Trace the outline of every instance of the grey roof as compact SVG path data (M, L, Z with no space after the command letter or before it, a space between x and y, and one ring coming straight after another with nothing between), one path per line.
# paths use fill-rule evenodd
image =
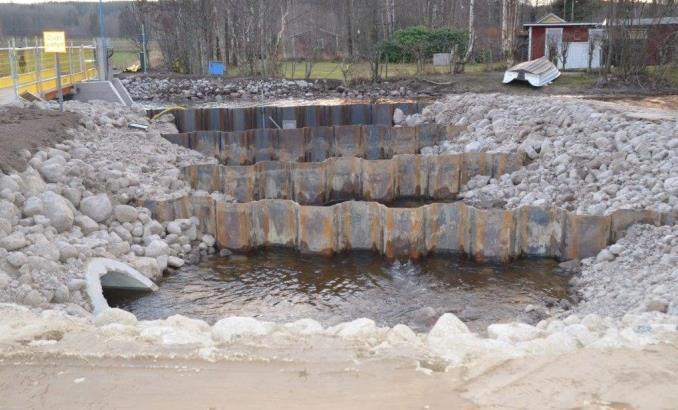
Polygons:
M658 25L656 24L665 25L678 25L678 17L670 17L666 17L656 18L640 18L627 20L623 19L622 20L618 20L618 24L633 25L643 26L646 25ZM602 24L604 26L608 25L608 21L609 20L605 19Z
M597 26L601 24L596 22L566 22L562 23L526 23L522 26L531 27L551 27L574 26Z

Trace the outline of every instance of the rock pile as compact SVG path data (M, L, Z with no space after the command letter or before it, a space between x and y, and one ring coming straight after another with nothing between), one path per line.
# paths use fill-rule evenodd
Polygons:
M630 228L625 237L601 252L596 257L583 260L582 273L572 279L582 301L575 307L575 311L584 314L593 313L613 317L621 317L627 313L656 312L667 313L674 316L678 315L678 227L674 226L655 227L648 225L635 225Z
M178 268L187 260L197 261L201 254L213 253L214 239L199 232L196 219L177 220L162 224L152 219L149 210L135 205L141 199L162 199L184 195L191 189L179 179L179 167L196 162L211 162L200 154L170 143L160 136L160 130L170 130L174 126L168 122L149 124L142 109L131 110L122 106L104 103L90 104L66 102L66 109L81 114L81 126L68 131L72 138L48 148L24 153L29 159L27 169L21 173L0 174L0 302L10 302L43 307L50 303L63 304L72 311L91 308L84 294L84 272L88 259L95 257L106 257L126 262L153 280L159 280L167 267ZM130 121L150 125L148 133L127 128Z
M339 81L319 80L312 81L298 80L284 80L242 79L232 80L216 78L192 78L172 77L162 78L143 76L132 76L122 80L133 98L139 101L154 101L158 102L179 101L195 101L212 102L235 101L258 101L263 96L267 100L276 99L297 98L310 99L332 97L357 98L414 97L424 95L394 83L385 82L376 87L369 85L358 85L352 88L342 86Z
M643 120L628 117L619 112L600 108L591 102L551 97L526 97L501 94L465 94L449 96L425 108L422 113L406 117L399 115L394 116L400 124L415 125L423 123L449 124L468 127L453 141L425 150L428 154L459 152L524 152L532 162L522 169L495 179L479 176L470 181L461 194L466 202L481 207L500 206L510 208L531 205L556 204L568 210L594 215L607 214L616 209L651 209L663 212L678 211L678 120Z
M198 358L212 360L233 358L233 352L240 352L237 358L280 359L281 350L286 356L303 341L303 357L316 353L326 357L328 353L362 362L366 356L408 358L419 362L421 371L443 371L449 366L454 367L491 359L491 363L520 356L553 355L571 352L583 347L595 348L642 347L646 345L673 341L678 318L660 314L656 312L625 316L618 320L591 314L582 317L571 315L563 319L544 320L536 326L521 323L494 324L488 327L488 338L472 333L464 323L451 313L442 314L429 333L416 333L402 323L391 328L378 326L372 319L362 318L329 327L309 318L289 323L272 323L249 317L226 317L211 326L204 321L175 315L163 320L144 321L121 309L106 309L94 319L75 317L56 310L47 310L38 314L21 306L0 304L0 331L0 344L13 347L12 352L42 351L40 342L50 335L61 335L69 331L68 343L49 344L49 352L79 357L143 357Z

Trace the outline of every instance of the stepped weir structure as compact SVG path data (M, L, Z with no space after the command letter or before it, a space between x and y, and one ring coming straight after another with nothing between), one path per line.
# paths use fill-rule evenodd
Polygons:
M198 165L185 168L182 175L195 190L224 194L213 196L204 193L166 201L146 201L143 205L152 210L154 218L165 221L181 218L197 217L204 231L215 236L219 247L239 251L270 246L292 247L302 252L329 254L353 250L371 250L392 258L419 258L431 253L455 253L481 260L506 260L526 256L578 259L592 256L621 237L629 226L636 223L659 225L674 224L677 214L644 210L618 210L609 215L581 215L552 206L479 209L455 200L462 186L478 174L494 178L517 170L527 162L523 154L473 153L431 156L420 154L421 149L456 137L461 129L429 125L417 127L393 127L391 121L394 108L416 113L421 107L416 104L355 105L190 110L178 114L175 121L181 133L165 135L168 140L218 158L221 165ZM294 120L301 129L256 128L256 124ZM416 207L394 207L388 205L402 199L432 202Z

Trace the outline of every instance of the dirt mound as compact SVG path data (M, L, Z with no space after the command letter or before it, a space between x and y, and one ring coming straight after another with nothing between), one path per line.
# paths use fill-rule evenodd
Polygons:
M39 147L51 146L66 139L70 138L66 130L77 127L79 122L79 115L74 113L53 111L30 108L21 108L11 107L0 111L0 169L6 173L13 169L19 171L24 171L26 167L26 159L22 154L23 150L35 151Z

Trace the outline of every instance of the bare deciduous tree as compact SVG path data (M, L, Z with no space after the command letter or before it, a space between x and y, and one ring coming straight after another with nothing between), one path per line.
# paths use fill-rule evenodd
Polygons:
M469 0L469 8L468 39L468 43L466 51L464 56L459 61L456 67L455 72L459 73L464 71L465 65L468 61L473 51L474 44L475 38L475 0Z
M560 61L562 65L562 69L565 70L567 67L567 61L570 48L571 44L569 41L562 41L560 45L560 49L558 50L559 54Z
M516 29L518 16L517 10L518 0L502 0L501 34L502 38L502 51L504 60L508 66L512 66L514 63Z

